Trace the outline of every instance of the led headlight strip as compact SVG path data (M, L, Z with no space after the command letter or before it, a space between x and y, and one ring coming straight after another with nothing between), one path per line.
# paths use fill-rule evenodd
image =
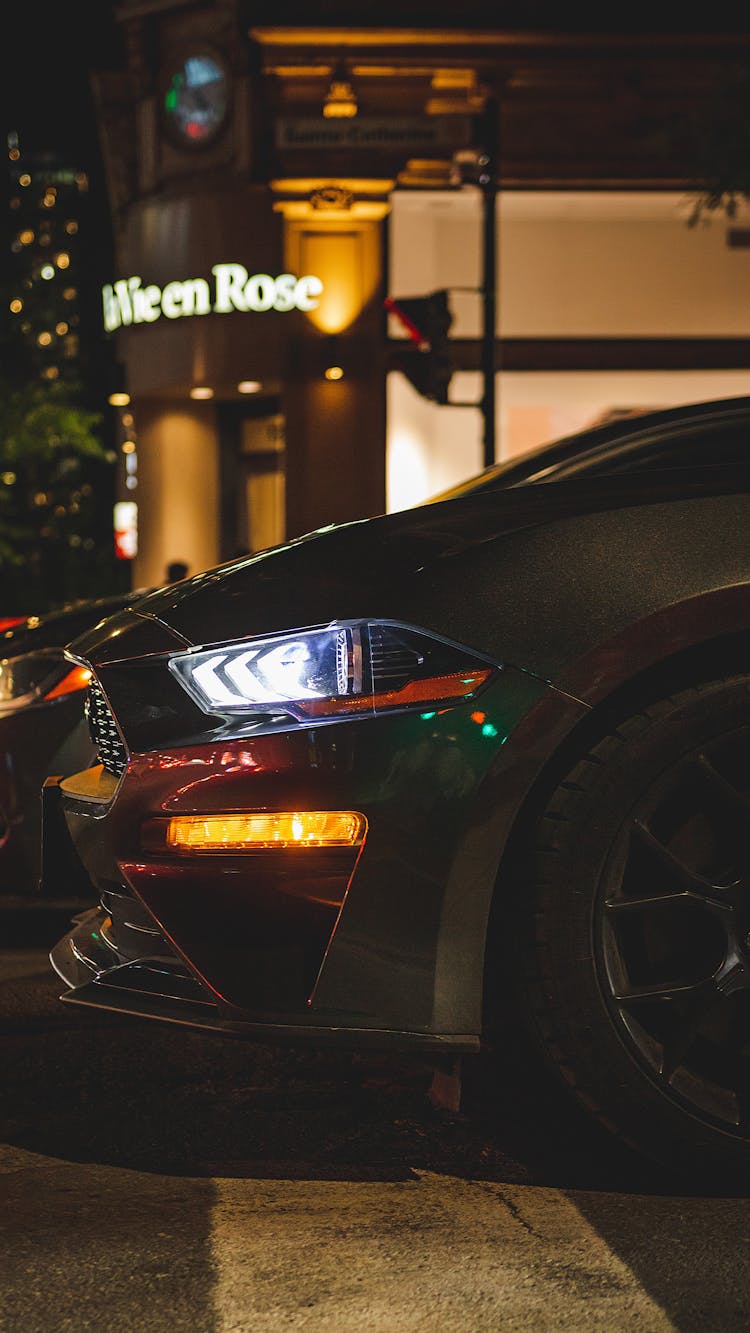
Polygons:
M349 622L173 655L168 665L180 684L204 712L236 715L288 714L300 722L413 707L455 703L471 698L499 668L466 649L421 631L389 622Z

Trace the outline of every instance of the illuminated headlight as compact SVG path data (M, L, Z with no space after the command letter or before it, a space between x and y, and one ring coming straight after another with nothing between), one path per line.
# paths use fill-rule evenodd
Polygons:
M457 703L471 697L499 668L462 648L420 631L387 622L335 623L327 627L177 654L168 661L172 673L204 712L224 714L289 714L301 722L347 715L365 715L387 710Z

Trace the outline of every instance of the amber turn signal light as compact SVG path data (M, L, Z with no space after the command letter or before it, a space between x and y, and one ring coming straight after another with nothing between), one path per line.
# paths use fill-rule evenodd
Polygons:
M92 678L92 673L89 669L79 666L75 666L45 695L45 699L52 699L87 688Z
M366 828L365 815L350 811L295 812L224 814L174 816L169 820L166 836L167 846L179 852L224 852L275 849L283 850L304 847L332 847L355 846L362 841Z

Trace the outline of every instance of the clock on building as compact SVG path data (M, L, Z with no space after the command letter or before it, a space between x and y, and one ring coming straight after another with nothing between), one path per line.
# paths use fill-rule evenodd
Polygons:
M163 112L167 128L182 146L199 147L213 141L223 128L229 104L229 81L227 72L217 55L197 52L187 56L169 70L163 101Z

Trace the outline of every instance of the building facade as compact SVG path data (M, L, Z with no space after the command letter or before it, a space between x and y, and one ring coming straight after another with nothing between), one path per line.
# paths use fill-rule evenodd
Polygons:
M481 467L486 433L488 208L492 208L495 320L492 348L496 457L527 448L612 411L747 391L750 362L750 260L740 223L688 226L688 214L701 183L695 115L710 117L715 91L747 36L564 33L481 26L470 5L458 30L453 8L414 28L383 10L378 27L348 26L345 10L315 27L274 21L271 6L155 0L125 0L118 9L128 49L125 67L96 74L95 93L115 231L116 269L103 291L103 318L121 370L125 502L137 506L138 541L132 578L140 586L158 581L168 561L183 558L193 571L330 523L353 520L419 501ZM446 402L433 402L415 388L418 348L384 302L445 291L449 305L452 373Z

